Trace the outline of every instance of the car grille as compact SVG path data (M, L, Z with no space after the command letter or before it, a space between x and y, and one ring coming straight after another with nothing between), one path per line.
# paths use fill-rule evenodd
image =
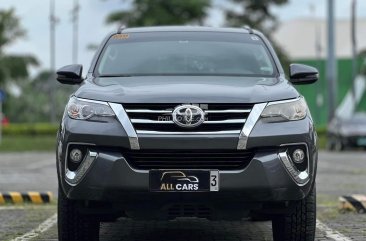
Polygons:
M123 154L130 166L136 169L142 170L161 169L200 169L223 170L237 170L245 168L250 162L254 156L254 152L249 150L245 151L231 150L142 150L136 151L128 150L124 150Z
M212 215L212 210L208 207L206 205L196 204L176 204L169 207L168 211L168 215L169 219L173 219L179 217L190 217L205 218L210 219Z
M197 127L191 128L184 128L177 125L173 122L172 113L174 109L179 105L177 104L125 104L123 105L135 129L137 134L173 134L177 133L208 134L222 133L233 134L239 134L253 106L252 104L218 104L202 104L198 105L205 111L205 119L204 123Z

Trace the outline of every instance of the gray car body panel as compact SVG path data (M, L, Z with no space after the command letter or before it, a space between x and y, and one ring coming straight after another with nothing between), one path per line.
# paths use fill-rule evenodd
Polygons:
M245 169L232 172L220 172L220 192L212 195L228 194L232 193L243 195L239 200L246 201L254 201L263 202L268 201L299 200L305 197L311 188L313 183L300 188L295 184L287 174L285 169L278 159L278 154L274 151L265 151L256 155L251 162ZM100 155L91 168L88 173L88 177L84 179L78 186L67 189L67 193L70 198L84 200L109 200L123 202L123 196L127 194L130 195L145 193L146 197L157 195L149 192L149 176L148 172L139 172L131 168L120 153L114 152L105 152ZM226 195L226 202L233 198ZM275 170L277 175L272 175Z
M75 96L82 98L118 103L257 103L297 98L299 94L291 84L286 80L282 78L239 77L215 76L145 76L143 77L96 78L88 81L76 91Z
M127 208L145 207L153 203L161 205L167 202L173 202L182 199L192 202L196 200L189 194L162 194L149 192L149 172L131 168L123 157L123 150L131 148L128 137L119 120L112 118L106 123L70 119L65 112L58 135L58 152L57 159L58 175L62 189L70 199L116 202ZM254 158L244 170L220 172L220 191L216 193L196 194L209 203L220 202L220 207L237 202L241 203L246 202L262 203L269 202L284 202L303 199L311 190L315 182L317 163L316 135L310 113L306 118L296 121L269 123L262 119L257 121L248 138L246 149L256 151ZM94 57L86 80L74 94L76 97L113 103L170 103L183 104L236 103L265 103L298 98L300 94L285 77L282 67L270 43L261 33L254 31L266 44L276 64L278 75L272 78L224 76L144 76L101 78L93 74L100 54L113 33L107 36ZM237 150L239 134L202 135L167 135L139 134L138 139L141 150L148 149L202 149ZM81 143L99 154L81 181L76 185L69 185L64 178L67 147L71 143ZM309 171L310 181L303 185L297 185L287 171L278 154L284 145L301 143L307 146L309 157ZM245 29L234 29L187 27L159 27L157 28L144 28L124 29L123 33L150 31L222 31L230 33L250 33Z

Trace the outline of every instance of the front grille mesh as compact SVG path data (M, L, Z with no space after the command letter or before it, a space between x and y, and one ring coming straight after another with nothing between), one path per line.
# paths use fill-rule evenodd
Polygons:
M236 170L245 168L250 162L254 156L254 152L250 150L245 151L233 150L142 150L136 151L128 150L124 150L123 154L127 161L133 168L141 170L162 169L194 169L229 170Z
M252 104L202 104L198 105L205 111L205 119L204 123L197 127L193 128L183 128L176 125L172 120L172 111L180 104L123 104L124 107L135 129L137 134L162 133L160 134L169 133L182 133L180 132L189 133L217 133L222 132L239 134L253 106Z
M193 217L210 219L212 215L212 210L208 207L206 205L200 204L176 204L171 206L168 210L168 216L171 220L172 219L179 217Z

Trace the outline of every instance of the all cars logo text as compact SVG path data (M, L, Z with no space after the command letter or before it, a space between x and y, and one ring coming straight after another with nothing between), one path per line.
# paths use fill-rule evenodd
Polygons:
M160 190L163 191L197 191L199 188L199 179L195 176L187 176L184 172L180 171L167 171L162 173Z

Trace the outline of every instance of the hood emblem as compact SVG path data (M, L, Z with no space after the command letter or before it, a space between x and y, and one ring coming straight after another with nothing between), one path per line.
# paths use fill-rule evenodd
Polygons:
M173 120L173 122L179 126L187 128L191 128L196 127L200 125L204 122L205 114L203 110L197 106L191 105L182 105L175 108L172 114Z

